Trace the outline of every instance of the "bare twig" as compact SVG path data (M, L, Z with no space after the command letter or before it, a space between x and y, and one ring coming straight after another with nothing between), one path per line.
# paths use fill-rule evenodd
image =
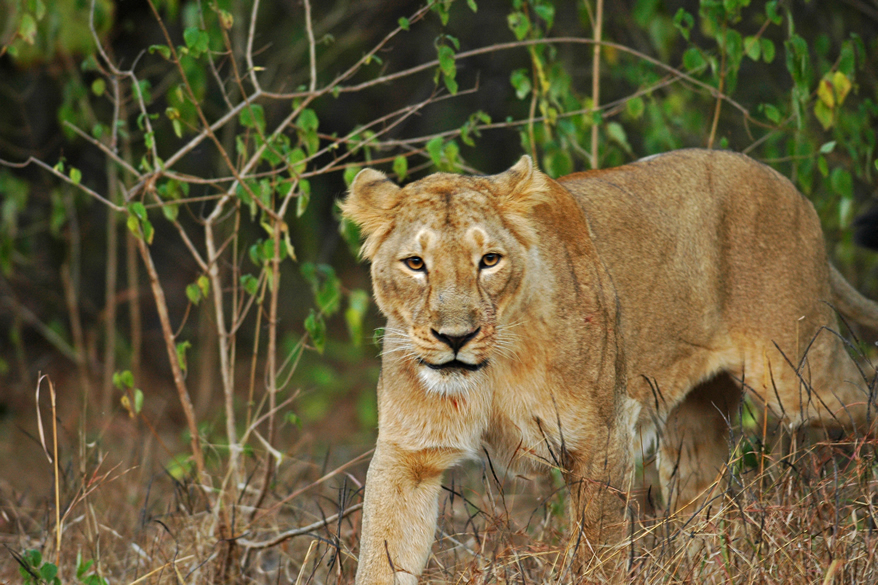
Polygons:
M136 241L141 257L146 268L159 316L165 344L179 400L184 412L190 436L190 442L196 466L198 482L203 479L205 470L204 459L194 411L182 371L177 357L175 341L171 325L164 291L147 245L143 238L139 237Z
M363 508L363 503L359 503L347 508L343 511L306 526L286 531L266 541L253 541L241 538L237 539L237 543L242 547L255 550L269 548L295 537L308 534L320 529Z
M65 182L79 189L114 210L120 212L125 211L124 207L119 206L108 200L93 190L87 187L80 182L76 182L62 172L56 169L50 165L34 157L29 157L25 162L17 163L0 159L0 166L5 166L11 168L24 168L32 164L34 164L48 171Z
M602 35L603 13L603 0L596 0L597 5L594 26L594 41L592 71L592 107L596 109L600 106L600 58ZM591 130L591 160L593 169L599 169L599 155L598 148L599 128L597 124L593 124Z
M316 59L316 47L313 29L310 0L304 0L305 14L305 21L309 47L309 65L310 77L309 92L313 93L316 89L317 80Z

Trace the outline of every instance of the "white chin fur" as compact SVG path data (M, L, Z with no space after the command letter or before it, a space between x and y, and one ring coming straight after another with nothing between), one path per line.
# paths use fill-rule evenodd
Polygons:
M457 395L467 393L475 386L475 372L448 372L444 373L439 371L433 370L425 366L420 366L419 377L425 389L429 393L434 393L443 396Z

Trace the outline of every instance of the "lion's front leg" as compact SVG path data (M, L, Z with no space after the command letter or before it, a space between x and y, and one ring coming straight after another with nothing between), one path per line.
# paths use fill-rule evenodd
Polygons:
M613 554L624 539L627 529L626 521L627 495L630 479L630 455L622 444L603 453L598 452L583 456L569 455L567 463L568 470L565 476L569 494L570 534L570 549L573 574L579 574L593 570L614 571Z
M459 459L458 453L442 450L432 449L417 451L407 451L392 443L379 440L367 474L359 558L356 580L356 585L387 584L415 585L428 558L434 538L438 511L438 498L442 473Z

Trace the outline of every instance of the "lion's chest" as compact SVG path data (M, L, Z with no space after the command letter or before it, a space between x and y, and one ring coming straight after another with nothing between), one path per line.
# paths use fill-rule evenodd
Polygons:
M517 473L526 473L543 466L557 466L571 452L579 452L586 446L588 435L584 419L585 405L571 399L570 394L548 387L542 380L528 384L520 382L496 389L491 412L482 440L494 463Z

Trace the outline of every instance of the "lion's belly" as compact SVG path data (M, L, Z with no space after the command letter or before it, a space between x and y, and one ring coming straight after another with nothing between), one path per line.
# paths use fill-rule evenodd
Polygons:
M628 378L628 391L630 396L644 407L640 418L650 418L657 414L661 417L682 400L693 387L711 378L719 372L725 370L737 373L742 359L740 348L734 343L728 334L717 335L709 344L695 346L678 341L678 351L671 353L667 352L630 366ZM659 356L666 359L654 359Z

